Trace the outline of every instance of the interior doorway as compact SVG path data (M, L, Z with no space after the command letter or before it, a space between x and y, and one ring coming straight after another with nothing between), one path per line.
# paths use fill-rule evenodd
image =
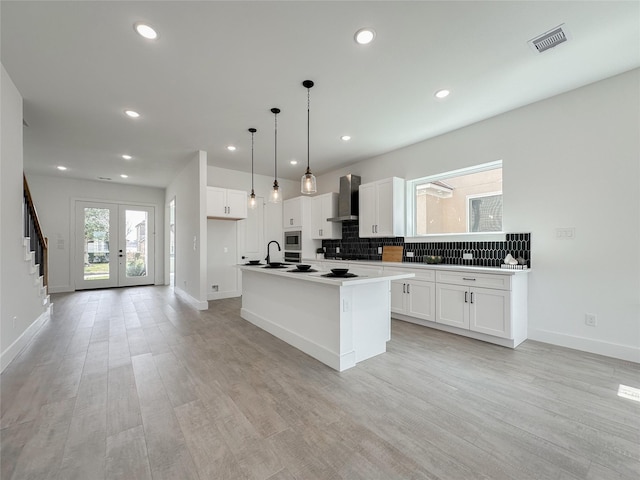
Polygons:
M80 201L76 201L75 290L154 284L154 250L155 240L154 207L146 206Z
M170 286L175 287L175 257L176 247L175 243L176 235L175 227L176 201L174 197L169 204L169 266Z

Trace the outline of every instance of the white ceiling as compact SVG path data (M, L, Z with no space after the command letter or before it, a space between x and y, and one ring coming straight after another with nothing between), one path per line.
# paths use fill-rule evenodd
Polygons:
M279 106L278 177L299 179L306 165L306 91L300 82L309 78L317 84L311 91L311 169L318 174L456 129L495 115L640 66L640 2L634 1L501 1L493 2L367 1L281 2L207 1L18 2L1 1L1 61L24 98L26 172L84 178L110 177L116 182L165 187L196 150L207 150L210 165L250 172L250 127L257 127L255 156L256 173L274 175L274 123L270 108ZM572 39L542 54L533 52L526 41L564 22ZM159 39L149 42L133 32L134 22L147 21L159 31ZM352 40L356 30L366 25L378 33L372 45L359 46ZM447 100L436 100L432 94L442 87L453 91ZM143 116L135 121L123 115L125 107L139 111ZM124 152L135 156L130 162L119 157ZM339 139L344 133L353 137L347 144ZM225 150L228 143L239 147L234 153ZM68 166L68 172L57 172L56 165ZM295 168L288 164L292 157L300 162Z

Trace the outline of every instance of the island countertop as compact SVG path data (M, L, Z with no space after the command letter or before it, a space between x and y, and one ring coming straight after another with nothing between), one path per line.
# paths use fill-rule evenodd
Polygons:
M388 281L397 280L414 277L416 275L407 273L403 274L399 273L384 273L380 274L372 273L368 273L364 275L359 274L355 277L327 277L323 276L331 271L324 271L311 272L289 271L295 269L295 264L285 268L267 268L263 266L240 265L239 268L244 271L250 271L270 275L289 278L335 286L341 286L358 285L383 281Z

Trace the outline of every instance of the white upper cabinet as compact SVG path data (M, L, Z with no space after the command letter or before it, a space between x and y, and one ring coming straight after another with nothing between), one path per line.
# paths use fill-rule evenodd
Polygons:
M308 197L301 196L286 200L283 203L283 227L285 230L302 229L303 226L310 227L310 204L311 198Z
M384 237L392 237L405 236L405 180L395 177L374 182L360 185L359 192L359 234L361 238Z
M240 219L247 218L247 192L208 186L207 189L207 218Z
M340 223L327 221L327 218L337 217L338 208L338 193L334 192L317 196L311 198L311 239L340 239L342 236L342 224Z

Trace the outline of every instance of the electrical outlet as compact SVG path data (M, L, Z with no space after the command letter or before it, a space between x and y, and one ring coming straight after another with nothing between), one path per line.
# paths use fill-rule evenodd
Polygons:
M471 253L463 253L463 260L472 260L473 258L473 254Z
M340 253L340 247L336 247L336 252L337 254Z
M575 236L575 228L573 227L567 227L563 228L556 228L556 239L563 240L573 240Z
M593 326L593 327L597 326L597 318L595 314L591 314L587 313L585 315L585 324L588 326Z
M380 256L383 252L383 248L384 247L381 246L377 247L378 254L380 254Z
M411 258L414 257L414 252L407 252L406 254L407 258Z
M216 292L219 290L219 285L212 285L212 290Z

